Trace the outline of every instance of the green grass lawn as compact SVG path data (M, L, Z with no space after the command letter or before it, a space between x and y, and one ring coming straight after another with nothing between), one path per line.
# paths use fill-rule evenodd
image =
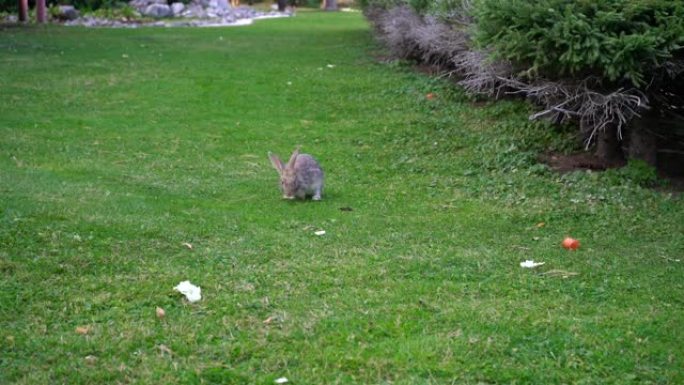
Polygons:
M651 176L637 164L610 172L555 174L535 161L541 150L569 151L573 133L528 121L529 107L520 102L475 103L444 80L431 79L398 62L379 62L381 55L361 14L313 12L238 28L109 30L53 27L0 28L0 383L37 384L269 384L283 376L297 384L684 384L684 203L681 196L642 187ZM322 202L283 202L267 150L285 156L298 144L318 158L328 177ZM172 289L184 279L202 287L203 300L191 305ZM579 239L582 247L574 253L559 247L566 234ZM535 269L521 269L519 262L529 259L546 263ZM166 317L157 319L155 307L164 308Z

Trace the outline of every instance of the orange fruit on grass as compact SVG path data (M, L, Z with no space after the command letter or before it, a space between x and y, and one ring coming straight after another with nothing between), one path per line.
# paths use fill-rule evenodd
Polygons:
M576 250L579 248L580 244L578 240L570 237L567 237L563 240L562 245L563 247L568 250Z

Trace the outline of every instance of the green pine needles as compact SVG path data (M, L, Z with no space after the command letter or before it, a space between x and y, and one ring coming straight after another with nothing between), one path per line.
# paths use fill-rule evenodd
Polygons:
M575 1L563 0L545 0L534 2L519 0L504 1L494 0L482 0L474 9L477 20L476 37L481 45L492 47L497 57L514 61L523 66L525 71L551 78L566 75L583 77L596 76L610 83L642 87L649 82L649 74L672 57L675 51L680 50L684 41L684 2L667 0L638 1L630 0Z

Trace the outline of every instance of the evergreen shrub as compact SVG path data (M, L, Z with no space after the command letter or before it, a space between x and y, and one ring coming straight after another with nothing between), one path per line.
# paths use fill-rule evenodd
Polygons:
M496 57L514 62L531 75L540 75L547 78L572 77L576 78L597 77L606 83L640 87L646 86L652 78L652 73L671 59L676 51L681 50L684 43L684 1L680 0L509 0L481 0L475 3L474 12L476 19L476 40L480 45L491 48Z

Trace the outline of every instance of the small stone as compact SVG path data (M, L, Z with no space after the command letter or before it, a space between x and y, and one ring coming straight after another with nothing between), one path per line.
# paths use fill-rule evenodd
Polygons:
M55 17L61 20L76 20L80 15L80 11L76 10L74 6L70 5L58 5Z
M172 16L172 12L170 7L165 4L151 4L147 6L143 12L143 15L150 17L157 18L163 18Z
M183 3L179 2L175 2L171 4L171 9L173 17L174 16L181 16L182 12L185 10L185 6Z

